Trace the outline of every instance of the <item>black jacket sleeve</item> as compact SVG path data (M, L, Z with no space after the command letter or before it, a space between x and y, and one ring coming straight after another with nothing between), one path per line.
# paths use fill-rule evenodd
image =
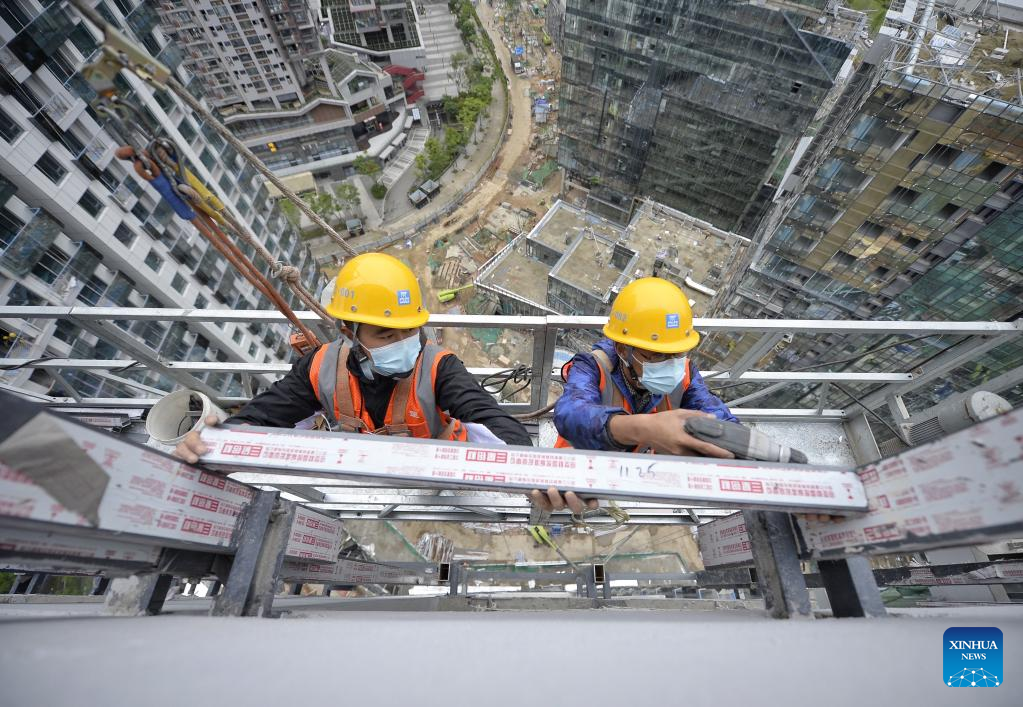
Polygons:
M509 444L531 446L532 442L524 426L502 409L491 395L484 391L456 356L449 355L444 357L438 365L436 391L438 406L454 417L464 422L471 422L484 425L496 436Z
M294 363L290 371L267 390L261 393L248 402L239 412L227 420L227 424L248 424L272 427L290 428L320 410L321 406L308 378L315 350L304 355Z

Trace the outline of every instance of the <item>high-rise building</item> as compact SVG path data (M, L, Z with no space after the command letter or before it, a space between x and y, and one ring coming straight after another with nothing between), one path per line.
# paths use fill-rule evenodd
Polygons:
M184 66L198 77L229 128L278 175L290 175L314 169L321 170L352 164L359 154L378 155L399 139L406 112L403 88L376 64L360 59L354 52L323 48L319 31L319 3L306 0L274 0L264 3L232 3L225 0L162 0L158 6L162 27L185 56Z
M163 29L185 55L184 66L203 82L209 101L218 108L236 105L251 111L278 109L306 102L302 88L306 82L303 58L319 51L321 47L317 20L318 2L307 0L271 0L259 3L245 3L226 0L160 0L156 5Z
M840 319L1013 320L1023 315L1023 113L1016 83L1002 80L1000 59L979 46L978 28L963 22L875 44L804 156L787 177L754 242L749 263L737 268L715 302L714 314L723 316ZM955 341L954 336L892 343L891 347L874 352L879 342L832 334L814 341L779 343L775 365L792 369L840 359L835 370L912 370ZM1013 344L997 347L944 376L940 385L919 391L910 402L919 409L1023 364L1023 347ZM728 365L750 349L752 338L712 337L702 353ZM791 386L782 394L795 399L807 391ZM1016 387L1015 400L1023 400L1023 388Z
M247 309L270 306L246 281L134 171L130 163L115 159L113 152L124 138L88 102L96 97L79 70L99 52L100 33L65 4L17 0L0 5L0 211L0 301L8 305L77 305ZM232 214L262 240L274 257L300 267L306 286L316 287L317 270L295 230L280 213L257 172L203 120L169 92L153 89L133 75L123 71L116 81L119 96L136 108L149 129L174 141L191 170L223 198ZM116 324L167 360L275 362L289 360L288 330L284 325L205 324L143 321ZM112 359L123 355L114 343L68 320L19 321L2 324L2 355L35 358L43 356ZM172 69L179 80L198 93L199 85L181 66L181 55L160 31L156 14L147 3L133 0L96 3L100 13ZM65 370L64 376L82 396L138 394L104 374ZM48 373L26 369L4 373L3 383L44 390L54 385ZM212 388L238 395L238 384L222 373L201 376ZM158 375L126 371L118 375L149 385L164 386Z
M783 168L797 137L802 134L838 78L851 50L847 42L820 32L845 36L850 28L821 13L821 2L741 2L714 0L665 0L658 2L592 0L567 0L564 22L559 161L573 181L589 190L587 208L623 224L628 221L636 199L645 196L726 230L745 233L762 207L761 190Z

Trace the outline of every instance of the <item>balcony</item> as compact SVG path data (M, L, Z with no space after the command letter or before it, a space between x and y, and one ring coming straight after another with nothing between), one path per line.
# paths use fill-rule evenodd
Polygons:
M62 226L38 209L33 212L33 216L24 224L0 213L0 267L8 269L15 275L26 276L40 262L61 231Z
M380 104L358 112L353 114L353 120L357 122L364 122L372 119L386 111L386 105Z
M359 13L372 11L376 9L377 5L376 0L349 0L349 8L352 13Z

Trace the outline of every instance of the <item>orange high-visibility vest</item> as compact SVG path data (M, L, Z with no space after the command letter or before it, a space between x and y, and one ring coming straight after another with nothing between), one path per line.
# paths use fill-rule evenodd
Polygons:
M467 441L467 429L456 419L439 409L436 400L436 378L439 362L453 353L430 342L425 343L411 374L404 378L397 379L387 408L383 425L375 426L365 406L358 378L346 367L351 345L340 339L320 347L314 356L310 372L310 382L330 422L342 431L461 441Z
M611 375L613 369L611 361L605 352L599 349L595 349L591 352L597 364L602 405L613 408L621 407L629 414L634 414L631 406ZM651 414L679 407L682 397L689 386L691 377L689 361L687 358L684 376L681 382L671 393L664 395L656 407L645 414ZM558 448L571 448L571 444L559 434L554 446ZM562 368L562 378L567 382L568 374L572 365L572 361L568 361Z

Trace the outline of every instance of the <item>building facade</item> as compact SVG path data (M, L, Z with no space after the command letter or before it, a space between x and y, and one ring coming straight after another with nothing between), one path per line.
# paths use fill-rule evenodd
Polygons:
M281 176L351 164L361 153L377 156L399 137L408 111L403 91L395 87L391 77L374 64L358 59L355 54L334 49L327 49L305 59L303 63L307 83L303 89L305 101L295 109L263 112L233 112L224 118L225 124L269 167Z
M128 162L114 159L113 151L123 140L89 103L95 96L79 71L99 50L100 33L64 4L17 0L0 6L0 84L0 302L9 305L93 306L251 309L270 306L188 223L179 218ZM191 110L166 91L155 91L124 71L117 81L118 95L136 108L149 129L172 140L194 173L220 195L236 218L260 238L275 257L300 267L307 287L316 287L317 271L297 232L280 213L255 170ZM291 354L285 325L192 324L152 321L116 324L167 360L262 362L287 361ZM27 321L3 323L2 355L21 358L62 357L112 359L124 356L113 344L70 322ZM101 13L164 62L189 89L201 94L200 86L181 66L182 56L160 31L156 14L144 1L116 0L97 4ZM107 376L65 370L65 376L83 397L139 394ZM4 373L4 383L46 391L55 385L47 373L25 370ZM209 385L226 393L239 394L238 381L217 373L202 376ZM170 384L155 374L139 375L127 370L119 376L168 389Z
M577 184L589 189L587 208L623 224L628 222L636 197L648 197L726 230L742 232L757 219L761 189L783 165L797 137L803 133L837 79L851 49L845 41L818 34L820 11L788 2L782 9L771 3L663 0L653 3L616 0L567 0L564 23L559 162Z
M283 176L352 163L360 153L380 154L398 134L371 142L375 136L389 134L395 121L405 116L404 89L378 66L359 58L354 52L324 47L320 24L329 35L329 22L321 18L320 2L304 0L275 0L264 3L239 3L223 0L162 1L158 5L162 28L185 55L184 67L197 76L228 127L277 174Z
M861 65L831 117L784 186L764 222L749 261L738 268L714 305L719 316L836 319L1012 320L1023 316L1023 232L1020 220L1023 209L1023 107L1008 99L1016 89L983 84L988 68L971 60L958 71L938 53L923 52L911 65L912 42L897 40L875 46L875 56ZM772 366L791 369L841 360L836 371L911 370L956 341L953 336L893 343L875 352L878 342L834 335L811 341L794 340L777 347ZM945 375L940 385L916 393L911 401L917 410L1023 364L1023 346L1006 344ZM750 348L752 339L710 337L703 354L728 365ZM790 400L807 394L810 389L788 388L784 393ZM1015 399L1023 399L1023 390L1016 388Z
M321 49L318 17L319 3L315 0L270 0L258 3L244 3L231 0L160 0L156 5L162 28L183 54L185 68L202 81L209 101L218 108L237 106L249 111L295 108L307 101L302 88L307 82L303 59Z

